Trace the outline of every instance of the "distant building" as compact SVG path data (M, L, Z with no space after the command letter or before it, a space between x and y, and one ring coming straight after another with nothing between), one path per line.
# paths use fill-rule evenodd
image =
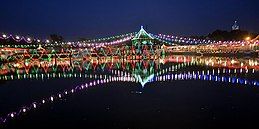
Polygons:
M240 29L237 23L237 22L236 20L233 26L232 25L232 30L239 30Z

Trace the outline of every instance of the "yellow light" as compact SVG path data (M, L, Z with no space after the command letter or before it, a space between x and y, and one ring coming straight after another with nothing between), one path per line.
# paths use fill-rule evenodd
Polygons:
M249 37L244 38L248 41L252 38L250 37Z

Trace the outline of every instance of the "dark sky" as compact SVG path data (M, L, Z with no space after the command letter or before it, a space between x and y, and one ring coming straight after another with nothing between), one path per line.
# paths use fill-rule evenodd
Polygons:
M217 29L230 30L235 19L237 18L242 29L254 32L259 32L259 0L174 0L1 0L0 5L0 32L4 32L25 35L29 35L41 38L45 38L50 34L54 33L59 34L70 40L80 37L93 38L127 33L128 32L138 31L140 25L144 25L149 32L156 33L161 33L186 36L193 35L204 35Z

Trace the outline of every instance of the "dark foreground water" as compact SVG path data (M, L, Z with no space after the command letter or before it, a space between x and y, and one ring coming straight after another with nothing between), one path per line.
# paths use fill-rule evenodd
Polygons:
M240 59L196 58L192 57L190 58L170 58L172 62L164 63L162 59L157 62L152 61L122 62L102 64L95 66L94 64L85 71L51 71L44 73L35 67L31 67L32 73L21 74L17 75L21 70L10 66L14 66L14 64L7 64L3 66L2 72L15 70L0 76L0 128L18 129L19 128L76 128L103 129L200 129L207 128L211 129L228 128L258 128L259 112L259 74L258 59ZM110 81L109 83L103 82L98 82L104 78ZM86 83L88 84L88 88L80 89ZM97 85L89 87L94 80ZM79 90L70 90L76 87L80 85ZM36 103L36 107L31 106Z
M149 83L142 89L140 84L125 82L115 82L104 84L106 87L93 87L88 89L66 97L59 101L54 101L53 103L47 104L35 110L33 110L8 123L4 128L86 128L93 129L98 128L109 129L163 129L190 129L195 128L199 129L204 128L258 128L259 104L259 87L244 86L236 84L212 82L208 81L190 80L184 81L160 82ZM25 103L29 103L33 100L75 85L87 81L83 79L54 79L56 80L38 81L25 81L3 82L1 88L6 90L1 90L1 112L5 113L15 109ZM142 91L142 94L137 93L134 91Z

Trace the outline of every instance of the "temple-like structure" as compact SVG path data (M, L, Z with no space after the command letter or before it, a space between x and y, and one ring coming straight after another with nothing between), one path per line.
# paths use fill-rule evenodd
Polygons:
M159 43L161 41L159 41L150 34L146 32L146 31L142 25L140 30L134 37L131 41L132 42L131 47L133 53L131 54L136 55L137 58L141 59L145 59L156 58L157 55L163 54L163 52L160 52L160 48L164 46Z

